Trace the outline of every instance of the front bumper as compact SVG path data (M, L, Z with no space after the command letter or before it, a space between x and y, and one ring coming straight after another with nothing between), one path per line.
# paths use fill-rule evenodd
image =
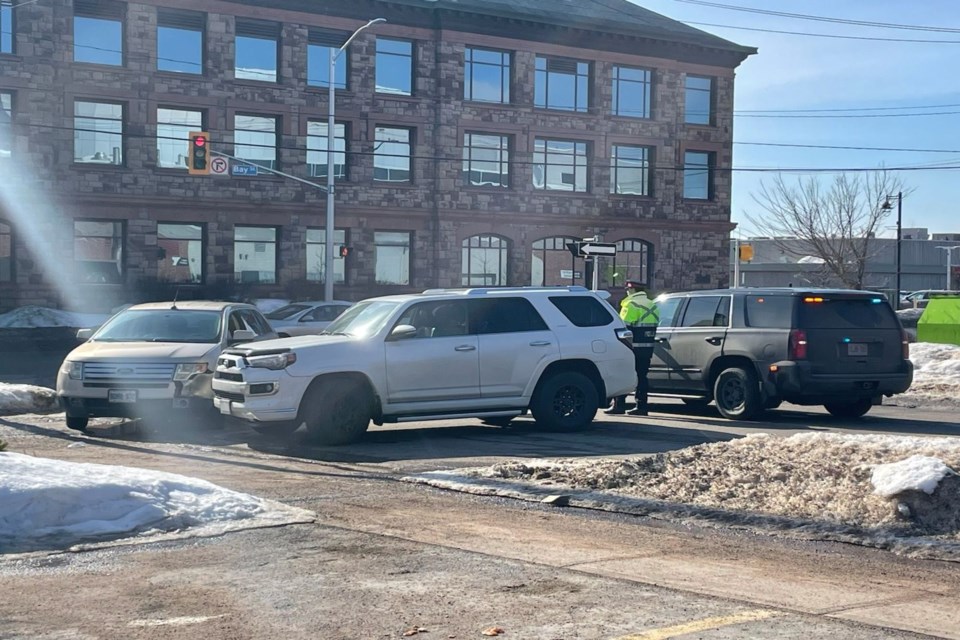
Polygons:
M764 381L765 392L769 396L775 397L797 404L821 404L843 400L856 400L864 398L875 398L903 393L909 389L913 380L913 364L905 360L902 372L895 373L829 374L812 373L810 364L806 362L784 361L773 364Z
M68 415L100 417L126 417L130 418L161 415L170 411L207 410L212 406L212 373L196 375L188 381L144 384L133 381L116 380L95 382L72 379L61 372L58 377L57 393L60 406ZM133 394L116 392L134 392Z
M273 422L294 420L297 416L300 400L312 379L291 376L284 371L277 371L266 369L230 367L220 366L213 382L214 405L221 414L253 422Z

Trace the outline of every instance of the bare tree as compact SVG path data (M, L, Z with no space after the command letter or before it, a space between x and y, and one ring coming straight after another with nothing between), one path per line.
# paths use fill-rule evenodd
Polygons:
M882 207L888 196L903 190L902 180L881 169L874 172L836 175L831 183L824 187L819 176L800 177L795 185L790 185L779 174L770 185L762 184L759 192L752 197L765 212L761 214L746 216L754 228L762 235L771 237L781 251L795 255L799 251L822 262L824 274L850 288L862 289L868 259L873 255L875 238L891 211Z

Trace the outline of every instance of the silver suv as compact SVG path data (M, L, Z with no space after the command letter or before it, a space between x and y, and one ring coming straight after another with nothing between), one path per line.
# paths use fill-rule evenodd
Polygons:
M372 421L379 423L477 417L489 424L505 425L529 409L538 423L552 430L575 430L590 425L599 406L610 398L630 392L636 383L630 334L612 308L594 293L581 287L558 288L487 288L456 290L429 290L419 294L374 298L356 304L338 318L319 336L284 338L228 349L219 359L213 385L216 405L222 413L246 420L261 434L288 435L304 424L314 440L324 444L340 444L357 440Z

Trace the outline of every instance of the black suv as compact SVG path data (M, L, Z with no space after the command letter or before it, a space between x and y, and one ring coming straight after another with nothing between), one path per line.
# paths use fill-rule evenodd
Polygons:
M649 374L650 393L678 396L691 405L704 405L714 400L721 415L731 419L749 419L764 409L776 408L783 401L804 405L822 404L834 416L850 418L864 416L883 397L907 391L914 377L907 338L894 311L882 294L863 291L780 288L742 288L665 294L658 299L660 315L656 347Z

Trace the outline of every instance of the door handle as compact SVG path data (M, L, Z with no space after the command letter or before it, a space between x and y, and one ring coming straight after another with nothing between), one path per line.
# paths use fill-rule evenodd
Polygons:
M709 343L715 346L719 346L722 343L723 339L722 337L708 337L710 338L705 338L705 342Z
M456 347L455 346L455 351L461 352L465 352L472 351L476 350L476 347L472 345L461 345Z
M550 346L552 343L549 341L533 341L528 344L531 346L535 346L539 347L546 346Z
M655 338L655 342L658 343L663 344L668 342L668 339L666 338L661 337L659 338Z

